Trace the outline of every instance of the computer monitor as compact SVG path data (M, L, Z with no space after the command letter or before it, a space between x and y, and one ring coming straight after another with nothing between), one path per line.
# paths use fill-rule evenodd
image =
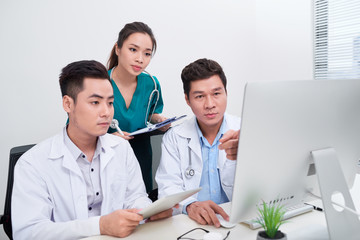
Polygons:
M312 80L310 81L254 82L248 83L245 88L235 179L230 214L230 222L241 222L256 217L256 205L264 201L268 203L276 202L285 205L296 204L308 199L307 189L320 196L315 167L310 156L311 151L334 147L348 186L352 186L356 173L357 163L360 158L360 80Z

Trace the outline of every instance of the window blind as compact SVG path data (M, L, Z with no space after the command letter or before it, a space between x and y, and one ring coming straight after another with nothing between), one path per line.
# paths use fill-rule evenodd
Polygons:
M360 0L314 0L314 74L315 79L349 79L360 78Z

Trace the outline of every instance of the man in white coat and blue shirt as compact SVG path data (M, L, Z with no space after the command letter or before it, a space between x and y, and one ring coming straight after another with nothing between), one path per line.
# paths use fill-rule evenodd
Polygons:
M59 134L36 145L22 156L16 164L12 197L12 223L14 239L77 239L95 235L110 235L118 237L124 237L129 235L144 218L136 212L152 203L147 196L139 165L129 143L123 138L106 133L113 118L114 111L113 104L114 98L112 86L106 69L101 63L94 61L80 61L69 64L63 69L60 76L60 85L63 98L63 107L69 118L69 123ZM149 218L153 220L171 216L172 208Z
M227 102L226 77L221 67L217 62L207 59L199 59L184 68L181 75L186 102L191 108L195 116L181 124L172 128L164 135L162 143L162 157L156 175L156 179L159 190L159 198L168 195L199 187L203 187L199 193L181 202L179 210L186 214L192 219L201 224L220 226L219 221L215 214L220 214L225 220L229 220L229 216L225 212L218 204L228 202L232 197L238 140L240 124L240 118L229 115L225 113Z

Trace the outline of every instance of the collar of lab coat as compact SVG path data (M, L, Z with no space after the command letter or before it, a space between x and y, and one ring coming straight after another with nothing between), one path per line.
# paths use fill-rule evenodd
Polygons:
M67 148L64 143L64 138L65 136L66 126L62 131L54 137L51 145L51 149L49 155L49 159L55 160L63 158L63 167L68 169L73 172L82 177L81 171L76 161L73 156ZM102 147L105 151L101 151L100 156L101 161L100 162L100 172L102 172L105 168L108 163L112 158L114 156L114 152L113 148L120 144L120 141L115 140L120 140L115 137L108 134L104 134L106 135L99 136Z
M199 137L198 133L196 130L196 118L194 115L192 118L187 121L186 121L177 128L177 134L182 137L187 139L189 148L201 159L202 158Z

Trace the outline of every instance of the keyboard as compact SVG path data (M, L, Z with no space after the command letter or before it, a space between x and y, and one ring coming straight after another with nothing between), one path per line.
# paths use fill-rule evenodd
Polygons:
M297 216L304 213L312 211L314 209L313 206L304 204L305 203L301 203L284 209L286 210L286 211L284 215L284 220L288 219L292 217ZM256 218L242 222L248 225L252 229L257 229L261 227L262 226L258 223L254 221L256 221Z

